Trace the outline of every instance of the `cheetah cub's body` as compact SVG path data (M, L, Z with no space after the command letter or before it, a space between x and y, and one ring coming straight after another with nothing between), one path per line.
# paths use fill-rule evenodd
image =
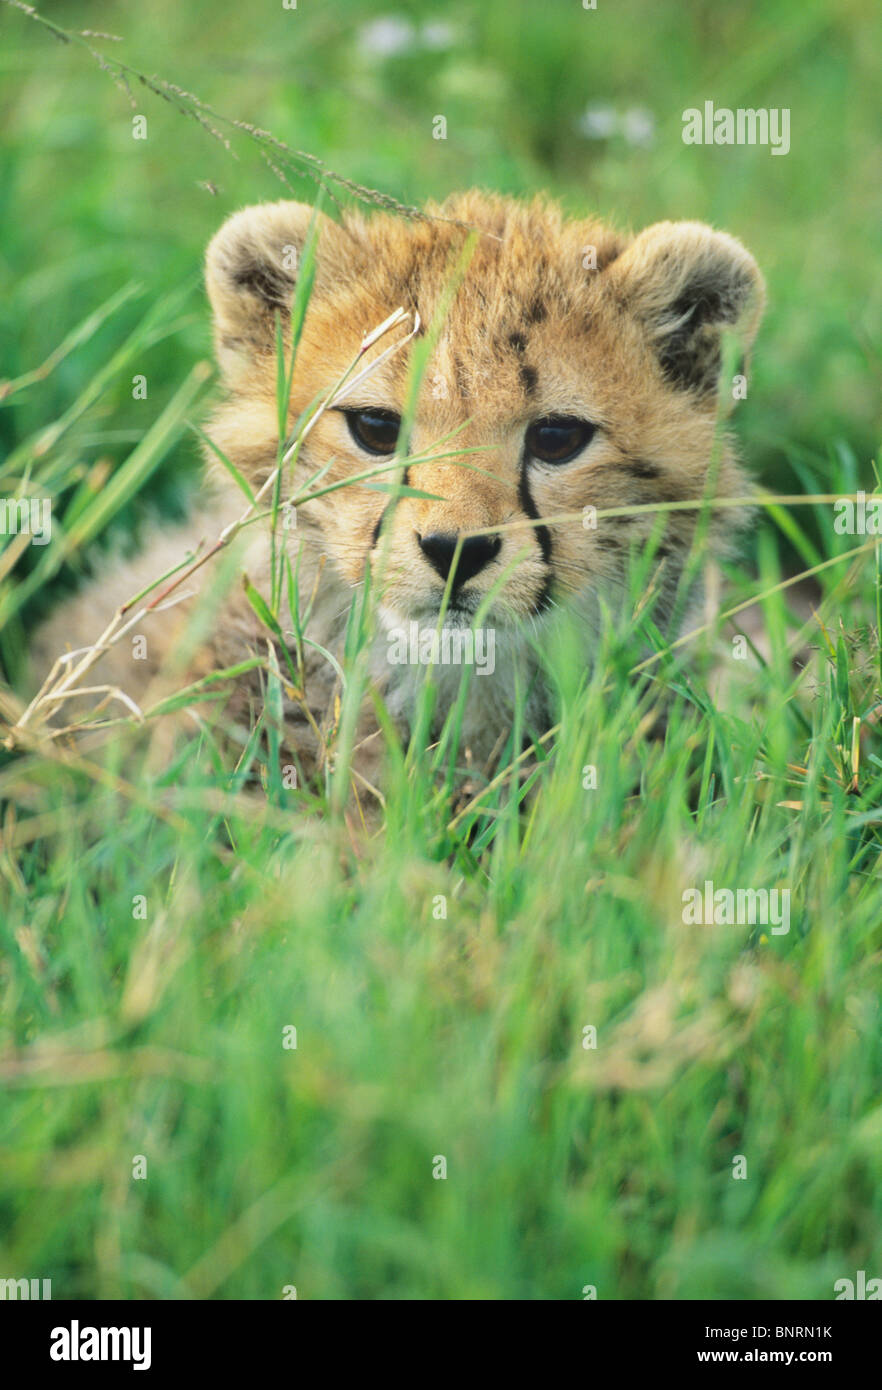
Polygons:
M392 713L406 729L413 707L418 668L388 661L389 634L436 628L445 587L449 589L445 628L468 628L491 593L480 624L495 635L493 674L471 676L463 738L477 761L488 756L508 726L516 686L529 691L527 718L533 732L551 717L530 647L561 605L572 606L584 624L587 652L602 616L622 594L629 549L649 537L656 519L651 513L581 525L582 511L702 497L713 452L723 329L736 329L747 352L761 312L764 288L756 264L739 242L698 222L660 223L633 237L617 235L597 221L566 221L553 206L469 193L430 210L427 221L348 215L340 225L320 217L314 282L298 351L289 411L289 426L335 385L370 331L401 306L438 336L421 383L402 473L385 474L412 489L397 498L356 483L301 505L284 541L298 566L301 601L314 596L306 635L339 656L352 597L370 566L380 617L373 674ZM206 431L256 490L272 473L277 460L276 312L287 330L297 268L313 212L306 205L283 201L247 209L229 218L208 247L206 274L225 395ZM286 477L283 495L292 495L326 463L320 486L345 480L395 456L415 337L319 418L301 449L294 479ZM93 641L118 603L241 512L244 499L217 463L191 526L156 539L131 570L117 570L53 619L37 643L47 662L66 645ZM266 634L238 588L218 612L197 667L228 667L265 647ZM306 691L312 719L295 700L287 710L288 740L301 758L310 759L334 701L336 672L318 647L307 646ZM104 676L138 698L137 684L175 658L182 610L152 617L145 664L114 648ZM661 546L659 624L669 610L694 529L695 512L671 512ZM265 530L254 526L243 565L258 590L270 591L270 540ZM742 495L746 484L728 439L717 464L716 493ZM438 727L460 687L461 667L434 667ZM243 724L261 695L260 677L242 679L230 708ZM365 354L371 362L391 345L387 335ZM469 228L478 229L470 256L462 256ZM202 587L213 582L209 565L198 572ZM720 542L733 517L722 512ZM295 626L283 607L282 629ZM449 297L458 261L461 279Z

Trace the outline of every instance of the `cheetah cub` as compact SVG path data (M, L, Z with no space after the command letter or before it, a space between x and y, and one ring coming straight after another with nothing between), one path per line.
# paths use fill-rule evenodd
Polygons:
M516 687L527 693L527 722L532 735L553 717L534 653L546 626L567 606L584 629L586 651L624 591L628 553L648 540L658 517L650 512L584 524L586 511L701 498L714 452L723 330L735 330L746 357L763 307L763 283L754 259L735 238L696 222L661 222L631 237L593 220L566 220L554 205L469 192L427 209L427 220L407 221L388 214L318 219L314 283L297 352L288 412L289 429L337 384L369 333L400 307L408 320L367 349L363 361L378 364L318 417L282 490L291 497L324 468L314 492L357 476L363 479L298 505L295 525L279 532L298 571L300 602L309 606L301 697L285 701L285 740L303 766L316 763L337 704L338 675L326 652L339 659L353 596L370 572L378 619L371 659L375 685L406 737L420 683L427 675L419 650L426 633L442 633L460 637L459 658L472 660L461 743L476 762L488 759L508 729ZM257 492L276 468L278 443L276 315L288 339L297 271L313 213L310 206L284 201L247 208L227 220L207 247L206 276L224 395L205 431ZM37 638L37 660L46 666L66 647L94 641L117 605L242 513L243 495L212 454L204 491L187 527L158 531L133 564L117 565L53 616ZM226 594L185 674L225 668L266 650L266 634L239 585ZM138 700L174 660L186 625L187 603L152 615L146 627L148 660L134 661L124 642L107 653L102 677ZM665 625L693 534L696 512L673 511L659 546L657 624ZM442 647L428 674L435 687L435 734L457 695L464 670ZM250 526L242 565L258 592L271 590L271 543L267 526ZM398 451L411 355L427 331L432 345L404 450ZM226 718L245 728L263 699L264 673L255 669L237 681ZM715 461L717 495L741 496L747 485L727 435ZM394 465L378 478L404 485L396 495L376 489L362 476L386 460ZM733 512L717 512L713 540L719 549L733 526ZM279 622L285 637L295 629L285 592ZM211 563L194 576L204 591L214 581Z

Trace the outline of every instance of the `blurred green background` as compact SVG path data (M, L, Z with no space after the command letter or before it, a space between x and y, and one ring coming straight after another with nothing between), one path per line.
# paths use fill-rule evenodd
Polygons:
M877 661L850 694L847 650L795 699L776 531L766 523L757 552L772 657L730 720L690 693L662 744L645 742L628 641L611 630L585 700L578 662L561 663L563 735L522 838L519 799L503 785L453 832L423 763L396 788L387 830L370 859L310 814L258 817L251 801L224 822L236 852L228 854L200 763L186 752L154 776L111 744L94 786L76 769L36 757L5 767L0 912L5 1137L0 1148L0 1252L4 1274L52 1271L57 1296L274 1297L295 1278L305 1297L579 1297L588 1280L606 1297L830 1297L836 1278L880 1272L879 756L865 756L859 799L851 788L856 720L878 704ZM737 429L756 474L777 487L841 486L854 461L867 482L878 443L882 340L879 17L869 0L766 0L743 4L494 0L438 6L331 0L221 7L198 0L133 5L47 2L44 12L62 25L123 35L94 47L194 93L226 116L255 123L349 177L410 203L475 184L520 194L549 190L574 214L597 213L634 228L662 218L703 218L734 232L753 250L769 281L769 308ZM128 99L81 47L61 42L0 0L0 379L41 365L86 317L133 279L143 287L41 379L14 392L0 411L0 493L34 480L63 499L64 534L91 477L96 496L211 347L200 273L204 244L232 209L259 199L313 194L305 178L288 195L249 139L237 134L234 155L171 104L134 85L149 139L134 141ZM793 883L796 931L748 943L741 933L683 935L680 890L708 878L734 885ZM790 108L792 152L683 145L682 111L703 104ZM874 577L869 558L823 572L825 623L865 634ZM178 508L199 467L198 443L182 428L149 482L150 505ZM575 770L590 762L606 770L587 800ZM585 1021L601 1026L600 1063L581 1046ZM450 1152L452 1182L431 1182L429 1159ZM150 1183L131 1182L130 1155L150 1153ZM750 1154L751 1182L730 1181L732 1154ZM137 520L143 497L115 512L117 535ZM303 1050L283 1053L280 1029L295 1019ZM150 921L133 919L133 891L150 893ZM48 450L34 437L63 416L67 421ZM450 894L450 922L431 916L435 894ZM147 402L131 398L134 371L148 377ZM852 541L832 534L827 515L823 555ZM70 408L97 383L104 387L80 414ZM145 329L148 306L180 291ZM447 141L431 138L435 116L447 118ZM2 642L24 648L27 624ZM40 559L31 546L14 578Z
M634 229L659 218L703 218L734 232L754 251L769 281L770 300L750 398L741 412L741 432L758 473L775 486L793 486L793 459L822 463L837 441L846 441L867 471L878 443L882 326L879 56L882 38L878 7L869 0L765 0L725 6L700 0L641 0L584 10L579 0L487 0L443 5L302 0L292 11L273 0L246 7L219 7L204 0L156 0L148 6L46 2L42 13L68 28L110 31L124 42L93 41L97 49L195 93L226 116L255 123L348 176L411 203L475 184L524 195L546 188L576 214L596 212ZM18 10L0 7L2 247L0 251L0 375L15 376L39 364L82 317L133 276L153 295L198 274L204 244L226 214L247 202L287 195L252 143L237 135L234 158L196 123L136 85L137 110L148 117L148 140L133 140L131 110L124 95L82 49L58 42ZM0 413L0 447L7 447L63 410L145 306L132 303L47 380ZM682 144L682 110L710 98L718 106L790 107L792 151L782 158L761 147L692 147ZM209 352L208 317L196 280L180 329L144 355L152 402L158 409L197 357ZM101 452L119 460L144 425L127 377L102 397L107 423ZM157 477L158 491L172 497L177 479L196 466L197 450L189 439L177 447ZM444 114L448 139L432 139L432 120ZM310 197L313 184L301 179L294 196Z

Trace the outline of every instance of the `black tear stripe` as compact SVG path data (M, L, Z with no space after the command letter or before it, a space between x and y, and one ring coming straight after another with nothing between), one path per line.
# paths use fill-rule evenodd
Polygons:
M527 480L527 459L525 451L521 460L520 475L518 489L518 497L521 508L530 520L535 521L539 520L540 515L530 492ZM542 557L546 565L550 565L552 549L552 543L550 531L545 525L541 524L532 528L535 533Z
M656 479L661 476L662 470L652 462L641 459L625 459L621 461L620 467L632 476L643 479Z
M373 530L371 545L371 549L376 548L381 532L383 523L392 505L390 501L383 509ZM405 487L409 485L409 466L406 466L402 478L402 483Z
M383 509L373 530L370 549L375 549L379 541L382 525L388 510L388 505Z

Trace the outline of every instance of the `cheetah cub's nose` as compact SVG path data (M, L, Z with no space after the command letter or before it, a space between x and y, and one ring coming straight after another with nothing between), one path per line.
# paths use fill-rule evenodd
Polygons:
M501 538L497 536L477 536L464 539L456 566L453 584L454 590L477 574L496 557L501 547ZM433 532L426 535L418 535L419 544L428 561L446 583L454 558L459 537L456 533Z

